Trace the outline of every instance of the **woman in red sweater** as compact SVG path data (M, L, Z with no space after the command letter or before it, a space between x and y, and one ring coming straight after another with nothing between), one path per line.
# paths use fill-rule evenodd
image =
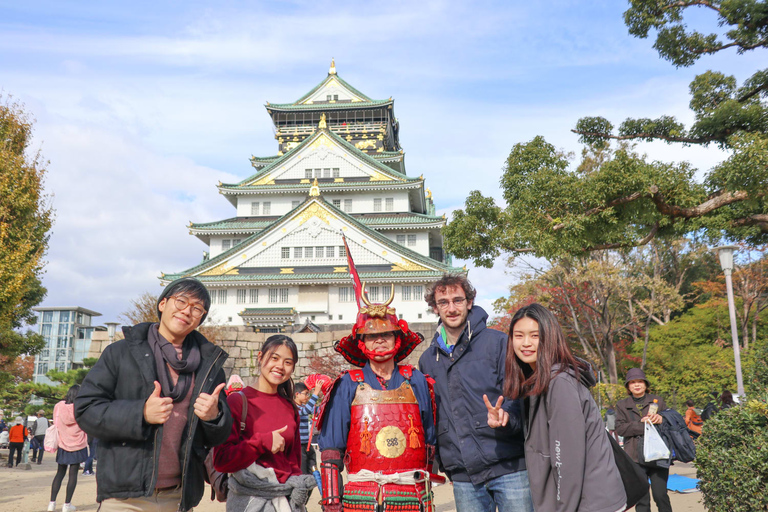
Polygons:
M301 450L297 411L293 401L293 384L291 377L298 359L298 351L292 339L283 335L274 335L267 339L258 355L260 371L256 387L247 386L241 391L230 394L227 399L234 420L231 434L225 443L214 448L214 465L218 471L232 473L248 468L254 463L261 467L273 470L278 482L283 485L292 475L301 475ZM240 432L243 407L243 395L248 399L244 433Z

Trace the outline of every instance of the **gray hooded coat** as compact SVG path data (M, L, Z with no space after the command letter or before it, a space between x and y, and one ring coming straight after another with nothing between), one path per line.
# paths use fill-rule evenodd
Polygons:
M580 383L571 370L560 373L553 377L545 394L531 397L526 400L528 406L525 410L525 454L532 497L535 510L558 512L574 511L587 512L616 512L624 509L626 502L625 492L599 410L588 389L596 383L590 371L582 373Z

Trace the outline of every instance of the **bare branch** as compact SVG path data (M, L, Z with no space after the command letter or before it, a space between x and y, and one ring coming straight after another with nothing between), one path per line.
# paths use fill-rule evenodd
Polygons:
M650 186L651 199L660 212L671 217L688 218L697 218L726 205L748 199L750 195L745 191L737 191L733 192L725 191L720 191L714 194L706 201L694 207L682 207L666 203L663 196L656 185Z

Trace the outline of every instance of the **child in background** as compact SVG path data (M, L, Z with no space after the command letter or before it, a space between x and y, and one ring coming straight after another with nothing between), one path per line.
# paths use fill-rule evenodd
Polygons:
M294 401L297 406L299 414L299 427L302 453L301 466L302 473L311 475L317 466L316 459L316 454L313 448L308 445L309 435L312 427L311 418L315 410L315 406L321 396L322 381L318 380L311 394L305 383L296 383L294 391Z
M9 444L9 430L6 426L0 433L0 448L7 449Z
M685 414L685 422L691 436L695 440L701 435L703 422L702 418L696 411L694 407L694 400L687 400L686 404L688 408Z

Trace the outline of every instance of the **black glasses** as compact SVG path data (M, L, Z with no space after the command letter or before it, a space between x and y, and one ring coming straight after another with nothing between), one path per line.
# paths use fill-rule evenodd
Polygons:
M452 300L442 299L436 302L437 308L444 309L448 308L451 303L457 307L461 307L465 303L467 299L464 297L457 297Z
M175 308L181 311L187 308L190 304L189 300L182 296L173 296L171 297L174 301ZM206 312L205 309L197 305L191 305L191 309L190 312L192 317L196 318L200 318Z

